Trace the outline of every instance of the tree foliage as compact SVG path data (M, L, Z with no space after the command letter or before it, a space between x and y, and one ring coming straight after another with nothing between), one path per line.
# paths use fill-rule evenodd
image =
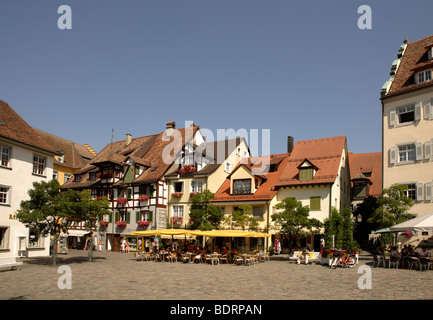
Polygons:
M319 220L313 218L309 218L309 212L310 210L308 206L303 206L301 202L291 198L286 198L276 205L276 209L283 210L271 215L271 219L281 226L280 232L282 236L289 238L289 250L292 251L292 238L299 236L304 236L318 232L322 224Z
M255 218L252 214L252 206L244 204L239 206L237 210L233 210L231 216L225 219L225 224L240 228L243 230L256 231L258 230L259 222L265 220L262 218Z
M379 228L386 228L405 221L413 217L413 215L408 213L408 211L414 204L412 199L405 195L405 191L407 190L407 186L394 184L388 188L384 189L379 197L378 196L377 203L378 207L368 221L372 223L377 223Z
M18 220L30 228L35 228L39 229L41 236L53 235L52 250L53 258L52 263L57 265L56 254L57 250L56 245L61 233L67 233L70 226L73 221L85 221L86 226L89 230L96 225L97 218L101 215L108 212L108 200L104 198L99 200L92 200L89 190L80 192L73 190L69 190L66 192L61 192L61 187L57 180L54 179L48 182L44 181L33 183L33 189L28 190L29 199L21 202L17 215Z
M214 194L210 190L205 190L191 198L190 210L189 217L190 215L189 229L195 230L195 229L204 231L208 230L219 229L223 216L221 209L210 203L210 200L214 198Z

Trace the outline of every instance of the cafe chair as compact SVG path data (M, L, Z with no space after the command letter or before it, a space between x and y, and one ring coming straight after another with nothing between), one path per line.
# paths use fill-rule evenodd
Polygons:
M391 266L395 266L396 269L398 269L398 267L400 260L398 257L392 256L390 258L389 264L389 268L391 268Z

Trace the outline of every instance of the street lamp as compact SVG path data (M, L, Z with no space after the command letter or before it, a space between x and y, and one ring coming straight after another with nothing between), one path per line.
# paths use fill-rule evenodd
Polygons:
M362 218L361 214L358 214L357 217L357 222L360 223L362 222Z

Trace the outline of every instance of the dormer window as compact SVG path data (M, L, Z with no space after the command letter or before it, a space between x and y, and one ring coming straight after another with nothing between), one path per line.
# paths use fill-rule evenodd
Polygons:
M308 181L313 180L313 179L318 168L311 163L311 162L306 159L298 168L299 168L299 181Z
M74 176L74 182L80 182L81 178L81 176L77 174L77 175Z
M417 74L417 84L432 80L432 70L425 70L427 71L422 71Z
M234 180L233 183L233 193L236 194L251 194L251 179L240 179L238 180Z

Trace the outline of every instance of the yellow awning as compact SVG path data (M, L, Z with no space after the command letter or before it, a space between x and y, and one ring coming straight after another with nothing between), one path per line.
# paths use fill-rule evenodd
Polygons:
M191 231L191 235L201 236L216 237L271 237L271 235L266 233L255 232L238 230L220 230L204 231L200 231L196 230L198 231Z
M237 230L220 230L204 231L196 230L174 229L161 229L157 230L153 230L139 231L132 232L132 235L181 235L196 236L219 237L257 237L255 238L264 237L271 237L271 234L267 233L256 232Z
M138 231L132 232L132 235L189 235L190 230L178 229L157 229L159 230L154 230Z

